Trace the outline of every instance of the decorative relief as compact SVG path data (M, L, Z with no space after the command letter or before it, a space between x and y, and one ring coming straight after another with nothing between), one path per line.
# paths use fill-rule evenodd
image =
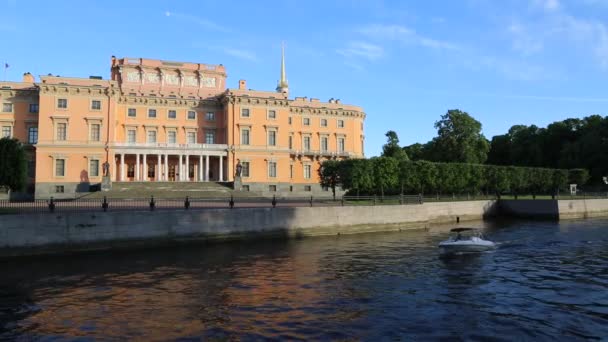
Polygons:
M185 86L189 86L196 87L198 86L198 82L196 77L191 75L189 75L185 77Z
M156 73L147 73L145 74L146 82L149 83L160 83L160 78L158 74Z
M138 71L131 71L127 73L127 81L130 82L136 82L136 83L140 82L140 75Z
M201 85L204 87L213 87L213 89L216 85L216 78L210 77L206 77L202 76L201 79Z
M173 74L166 74L165 77L165 83L168 85L179 85L179 78L177 75Z

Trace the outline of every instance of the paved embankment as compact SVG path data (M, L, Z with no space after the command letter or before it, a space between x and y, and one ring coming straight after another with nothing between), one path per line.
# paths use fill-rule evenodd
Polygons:
M241 239L265 236L280 236L291 237L346 234L418 228L426 228L430 224L482 219L495 213L495 201L465 201L461 202L426 203L421 205L402 205L323 207L265 208L152 211L77 213L54 214L0 215L0 255L24 255L99 249L122 248L140 245L149 245L204 240Z

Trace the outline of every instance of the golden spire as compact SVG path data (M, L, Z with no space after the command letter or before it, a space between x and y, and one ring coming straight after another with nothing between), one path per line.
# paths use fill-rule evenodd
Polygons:
M288 93L288 82L286 78L285 65L284 43L282 43L281 67L280 77L280 81L278 82L277 89L276 87L277 92L286 93Z

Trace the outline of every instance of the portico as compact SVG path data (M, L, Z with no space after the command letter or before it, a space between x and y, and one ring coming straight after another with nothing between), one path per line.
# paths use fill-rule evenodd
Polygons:
M115 143L113 150L115 165L112 181L161 181L198 182L217 181L222 182L226 179L223 165L227 162L227 145L221 144L182 144L178 146L166 146L171 144L157 143L155 147L150 144L135 144Z

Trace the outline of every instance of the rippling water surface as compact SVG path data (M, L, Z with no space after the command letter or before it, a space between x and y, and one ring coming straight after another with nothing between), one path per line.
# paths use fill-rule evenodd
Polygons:
M485 224L486 237L501 244L496 251L474 256L440 257L436 245L447 236L446 229L304 239L295 241L261 241L122 252L107 252L83 255L0 261L0 339L158 340L223 338L248 340L273 339L329 340L336 339L391 340L435 340L439 339L484 340L576 340L608 338L608 221L591 220L556 223L532 222Z

